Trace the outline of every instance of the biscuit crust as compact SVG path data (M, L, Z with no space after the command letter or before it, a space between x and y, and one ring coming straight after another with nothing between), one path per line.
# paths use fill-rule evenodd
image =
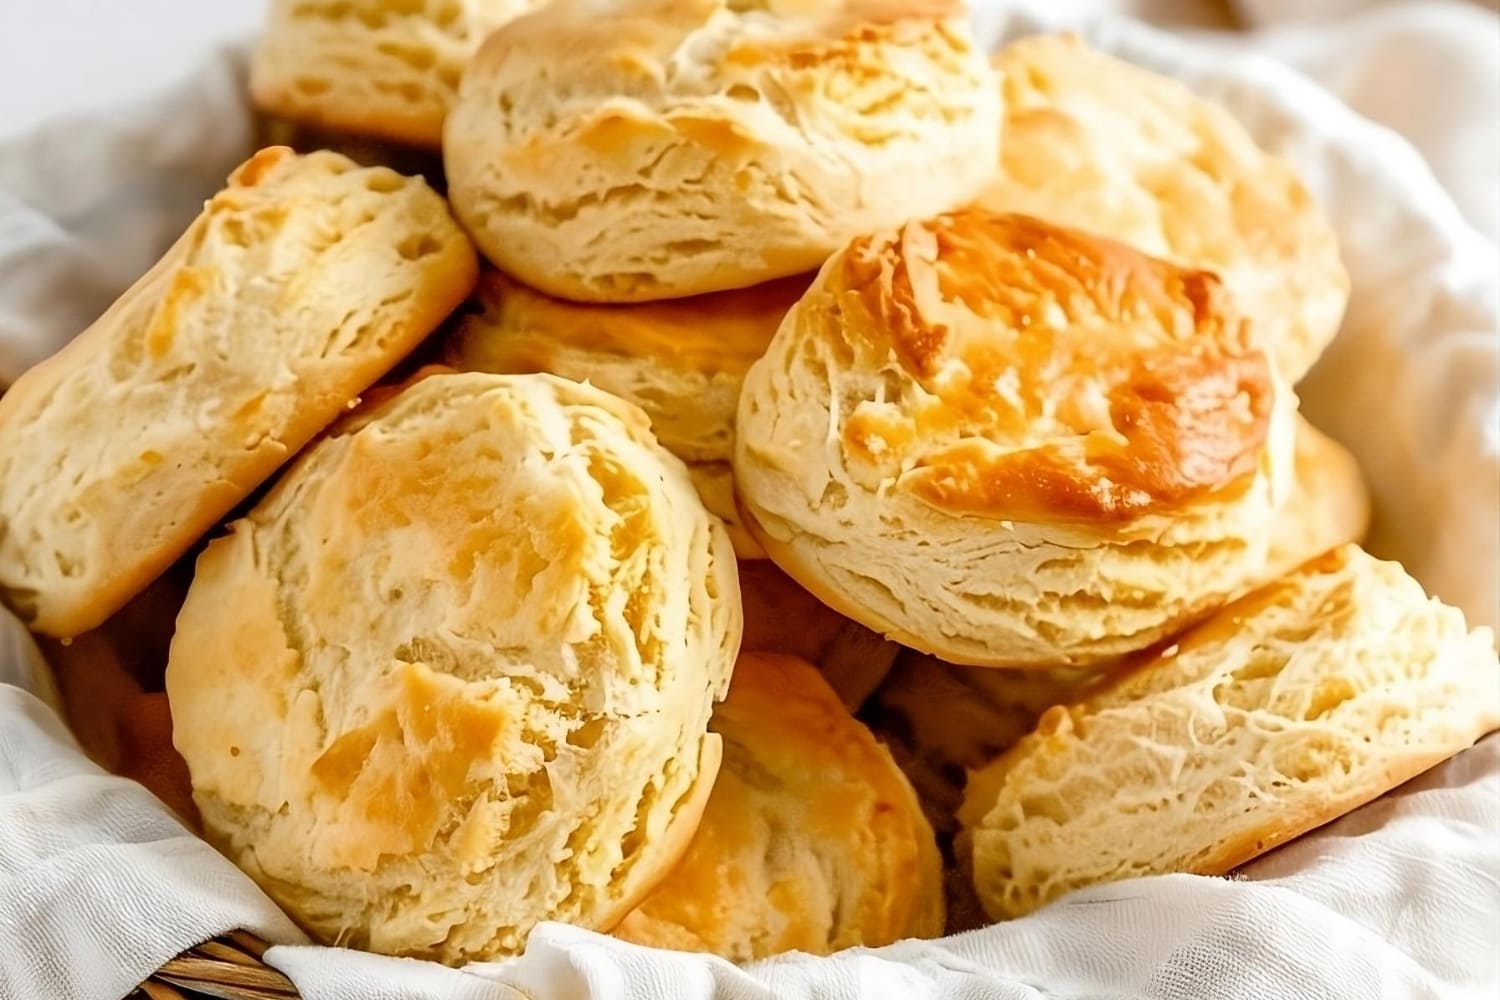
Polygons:
M187 763L207 836L316 937L374 951L458 963L516 952L537 920L552 919L608 930L670 869L695 830L718 761L719 739L706 731L712 703L724 694L741 636L741 615L734 559L722 527L704 511L680 462L655 443L642 412L598 390L546 375L431 374L342 422L295 464L263 501L202 555L173 640L167 676L177 747Z
M440 197L423 182L323 151L304 156L273 146L240 167L163 259L93 325L52 358L23 375L0 400L0 592L34 630L69 638L98 625L146 586L433 330L473 290L477 256Z
M847 711L813 666L801 660L773 654L745 653L737 665L728 698L716 709L711 728L724 740L724 763L695 838L678 866L614 932L619 938L657 947L713 952L733 961L750 961L793 950L822 955L853 946L881 946L907 937L938 937L944 928L941 865L933 835L908 784L886 750Z
M531 286L572 301L638 302L731 289L814 270L851 235L962 205L981 193L998 155L1000 89L976 45L961 5L940 0L906 3L847 0L624 0L603 13L587 0L559 0L493 34L475 59L446 128L444 153L455 210L491 262ZM940 183L912 184L913 177L939 177Z
M541 4L536 0L274 0L251 62L251 94L258 108L306 124L439 150L446 116L457 97L460 79L477 49L490 32Z
M1290 486L1294 397L1279 381L1254 330L1213 275L1152 259L1120 244L1025 217L967 209L855 240L827 264L746 379L740 401L735 472L745 522L774 561L831 607L876 631L949 662L985 666L1087 666L1148 646L1248 588L1263 569L1273 511Z
M1157 257L1219 274L1260 331L1282 376L1293 385L1307 372L1339 330L1350 288L1333 229L1288 163L1260 148L1228 111L1196 96L1180 83L1096 52L1073 37L1033 36L1001 49L991 60L1002 79L1004 125L999 172L978 203L994 211L1026 213L1116 239Z
M1174 872L1222 875L1280 844L1355 809L1470 745L1500 725L1500 668L1489 629L1468 630L1462 613L1430 598L1397 564L1378 561L1352 545L1331 551L1221 611L1159 653L1145 656L1079 701L1047 710L1030 736L971 777L959 815L980 899L994 920L1019 916L1075 888L1131 877Z
M739 558L763 558L763 552L739 523L732 482L734 423L743 375L763 353L786 314L811 281L811 276L797 276L750 288L683 299L632 305L609 305L569 302L537 291L491 269L483 275L473 301L444 341L443 360L455 369L504 373L548 372L576 381L586 381L641 407L651 419L654 433L665 447L688 463L707 508L727 523Z

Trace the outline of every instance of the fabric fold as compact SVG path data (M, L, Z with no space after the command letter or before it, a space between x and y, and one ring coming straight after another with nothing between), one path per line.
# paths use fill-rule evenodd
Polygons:
M0 994L50 999L112 1000L183 949L238 926L281 944L266 954L312 1000L359 998L661 998L752 1000L773 997L1030 1000L1034 998L1340 998L1348 995L1479 1000L1500 988L1493 930L1500 920L1500 740L1495 737L1369 806L1250 865L1238 880L1171 876L1088 889L1023 919L937 942L912 942L818 959L792 954L741 969L707 956L652 952L569 926L542 925L521 958L460 970L312 946L256 887L137 784L105 774L84 757L52 710L37 652L12 617L0 613ZM981 0L976 21L994 44L1023 32L1070 29L1111 53L1176 77L1229 107L1262 143L1292 158L1338 229L1355 289L1342 338L1301 388L1309 415L1360 457L1382 508L1373 549L1403 559L1430 590L1465 608L1474 623L1500 623L1500 522L1500 265L1485 217L1493 208L1497 93L1481 87L1497 63L1494 15L1461 3L1382 5L1352 23L1283 26L1289 3L1241 0L1239 14L1265 28L1253 35L1172 37L1077 5ZM253 135L238 52L225 51L161 101L110 116L70 121L0 145L0 383L55 350L95 318L158 255L248 150ZM1320 77L1367 115L1404 131L1419 150L1264 53L1280 54ZM1444 66L1472 96L1442 96Z

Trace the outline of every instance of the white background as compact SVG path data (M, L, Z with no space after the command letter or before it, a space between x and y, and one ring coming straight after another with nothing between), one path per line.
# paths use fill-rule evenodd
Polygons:
M266 0L0 0L0 137L16 134L55 114L127 104L180 79L209 48L222 41L250 37L262 16Z
M180 80L214 44L252 37L269 0L0 0L0 138L21 132L53 115L127 104ZM1110 6L1130 10L1153 21L1197 26L1222 26L1228 21L1228 0L1073 0L1076 6Z

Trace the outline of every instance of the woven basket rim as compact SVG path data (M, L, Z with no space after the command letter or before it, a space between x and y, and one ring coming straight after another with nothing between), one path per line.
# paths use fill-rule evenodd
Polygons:
M188 950L166 963L132 993L127 1000L269 1000L300 1000L301 995L290 979L264 962L263 957L270 944L253 934L242 930L222 935Z

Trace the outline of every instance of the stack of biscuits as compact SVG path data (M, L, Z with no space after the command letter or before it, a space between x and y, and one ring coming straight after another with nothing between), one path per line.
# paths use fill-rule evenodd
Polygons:
M253 100L291 134L343 149L267 147L243 164L167 255L88 330L0 397L0 595L58 654L75 723L115 734L88 744L155 788L319 941L458 964L517 953L540 921L564 921L649 946L714 952L734 961L890 943L1021 916L1078 887L1169 871L1219 875L1370 800L1500 727L1500 673L1494 637L1358 546L1371 512L1355 459L1299 416L1296 385L1336 334L1349 288L1331 229L1288 165L1258 148L1231 117L1175 84L1058 37L1027 38L987 58L952 0L276 0L252 67ZM442 156L438 185L397 171L414 149Z

